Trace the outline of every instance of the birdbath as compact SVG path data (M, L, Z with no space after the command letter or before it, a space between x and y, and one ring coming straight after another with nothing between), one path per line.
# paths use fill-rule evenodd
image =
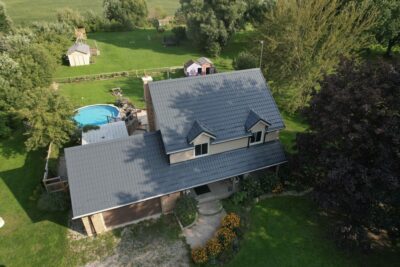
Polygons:
M0 219L0 228L2 228L4 226L5 222L2 218L1 216Z

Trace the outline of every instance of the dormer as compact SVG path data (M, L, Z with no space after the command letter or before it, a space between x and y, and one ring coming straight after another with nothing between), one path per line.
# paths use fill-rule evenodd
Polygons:
M271 124L260 116L253 110L250 110L245 123L245 128L247 132L251 133L251 135L249 138L249 145L253 145L257 144L265 142L264 141L264 137L267 130L267 129Z
M206 126L202 123L200 121L196 120L193 124L187 136L187 140L189 144L194 146L194 157L204 156L205 155L209 154L210 149L209 148L211 141L215 139L216 137L214 133Z

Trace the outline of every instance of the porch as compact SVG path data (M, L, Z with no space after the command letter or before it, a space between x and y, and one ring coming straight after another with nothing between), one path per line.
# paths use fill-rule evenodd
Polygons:
M195 197L199 204L227 198L238 190L238 186L239 178L237 177L233 177L221 181L215 182L205 185L200 186L190 189L190 194Z

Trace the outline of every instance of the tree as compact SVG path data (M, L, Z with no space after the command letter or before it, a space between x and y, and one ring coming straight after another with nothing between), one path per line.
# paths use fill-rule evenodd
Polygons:
M13 23L11 19L7 14L5 5L1 0L0 2L0 32L5 33L7 33L13 29Z
M340 244L358 246L369 248L368 231L385 230L392 239L399 237L400 221L400 125L400 63L392 65L382 62L368 62L358 65L353 62L343 61L335 74L326 76L321 83L321 90L313 95L310 105L305 111L305 115L310 126L308 132L298 135L296 142L299 153L296 158L301 169L303 177L307 177L314 186L314 196L318 204L326 211L338 218L336 226L336 235Z
M105 17L111 21L115 21L119 23L128 29L132 29L136 27L140 27L145 26L148 14L147 4L145 0L104 0L103 6L104 6Z
M230 37L239 29L244 25L244 14L246 10L246 3L242 0L221 0L209 1L187 0L180 0L181 6L179 13L184 14L187 26L187 36L192 40L195 45L204 50L211 55L215 56L219 54L222 48L227 44Z
M52 142L58 146L62 145L69 141L71 134L75 131L76 127L72 120L73 114L73 106L62 96L57 92L53 90L45 88L37 88L34 90L29 90L24 97L24 107L19 110L19 114L22 119L25 120L28 127L26 134L29 137L25 143L28 150L35 150L42 147L47 147Z
M305 106L309 100L311 91L323 74L333 72L341 57L353 56L361 49L368 47L373 41L371 30L377 22L377 13L370 1L363 1L359 3L352 1L343 4L340 0L315 0L305 1L290 0L286 1L277 1L276 5L267 13L263 24L258 28L260 33L256 40L264 40L265 46L263 60L264 72L266 77L274 82L274 94L282 95L282 99L287 99L289 104L288 108L293 111Z
M70 8L63 8L58 10L56 15L57 17L57 21L61 23L65 23L70 25L74 27L83 27L84 25L84 18L80 13L79 11L74 10Z
M255 68L257 67L257 58L251 53L247 51L243 51L242 53L241 51L235 59L234 58L233 65L235 69L235 70L239 70Z
M400 0L375 0L375 3L380 12L379 20L379 24L376 28L376 36L378 41L383 44L387 46L386 53L387 57L392 55L392 49L396 44L400 44Z

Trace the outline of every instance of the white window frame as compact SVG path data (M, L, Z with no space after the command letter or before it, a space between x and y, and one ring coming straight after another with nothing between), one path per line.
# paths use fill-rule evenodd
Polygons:
M252 132L252 136L249 137L249 144L251 145L255 145L259 144L263 142L264 131L259 131L255 132ZM255 135L259 133L261 133L260 138L260 140L258 141L251 142L251 138L254 134ZM256 141L256 138L255 139Z
M194 146L193 154L195 158L204 157L202 156L207 156L210 152L210 146L209 142L205 143L197 144ZM196 146L202 146L206 144L207 146L207 153L198 155L196 155Z

